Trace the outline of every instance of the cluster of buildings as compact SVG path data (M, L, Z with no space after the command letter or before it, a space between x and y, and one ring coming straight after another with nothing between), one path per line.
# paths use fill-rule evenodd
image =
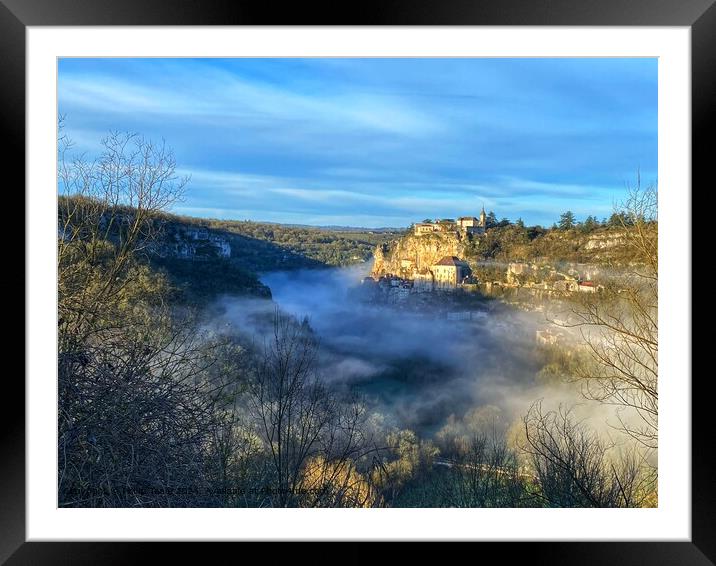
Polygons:
M370 276L366 277L362 280L362 288L364 292L374 296L379 293L389 300L387 302L401 302L407 299L410 294L416 291L412 281L394 276L385 275L376 279Z
M403 275L384 275L376 279L372 277L366 277L362 282L368 286L374 284L388 288L407 289L411 292L451 291L467 285L473 285L477 283L468 262L454 255L447 255L430 265L425 265L419 259L419 253L414 260L404 257L399 260L400 265L393 268ZM457 235L459 239L465 236L483 235L487 227L487 216L483 206L479 217L469 216L460 217L456 220L448 218L422 222L413 224L414 236L422 236L438 233Z
M472 216L461 217L456 220L448 218L446 219L436 219L433 221L428 221L414 224L414 231L415 235L421 235L430 234L436 232L456 232L464 234L477 235L484 234L487 226L487 217L483 206L479 218Z
M579 292L594 293L604 289L603 285L598 285L590 279L583 279L576 270L571 269L566 273L560 273L555 269L548 266L538 266L525 263L509 263L506 272L506 286L516 286L560 292Z
M384 275L376 279L370 276L364 278L361 283L368 287L375 285L382 290L395 289L395 295L406 296L410 293L414 293L438 291L450 291L455 290L465 285L476 283L472 274L472 270L467 262L455 256L445 256L429 268L423 268L414 272L411 279L400 277L396 275Z
M455 256L445 256L428 269L424 270L423 274L416 274L428 284L441 289L448 288L454 288L466 283L472 283L472 272L468 263Z

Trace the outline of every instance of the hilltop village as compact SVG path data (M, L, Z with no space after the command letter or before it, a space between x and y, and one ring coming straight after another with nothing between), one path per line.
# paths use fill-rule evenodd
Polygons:
M378 245L374 253L374 265L370 276L364 279L364 284L385 282L387 277L390 281L392 286L417 292L436 291L450 291L478 283L466 258L465 249L470 243L484 235L487 229L487 217L483 208L479 217L470 216L454 219L438 219L414 224L408 234L395 243Z
M572 294L597 293L605 288L599 282L605 281L607 273L597 264L555 261L554 257L530 261L499 261L482 258L476 251L494 227L483 209L479 215L440 219L415 223L399 239L376 246L372 271L356 289L365 301L456 321L484 322L492 311L500 310L499 324L510 325L510 331L529 334L539 346L560 345L571 339L558 320L526 325L517 313L521 311L546 312ZM585 248L611 247L612 243L599 236L593 241L589 239L583 244Z
M528 262L506 262L484 261L474 253L492 227L483 208L479 216L465 216L454 219L446 218L416 223L399 239L376 246L372 272L361 281L362 293L371 300L390 303L405 303L412 296L422 296L417 302L424 304L428 297L422 295L439 293L443 301L449 299L453 302L466 293L476 293L480 296L497 296L514 303L534 308L539 299L557 297L579 292L594 293L604 288L592 279L601 273L593 264L556 266L551 262L538 261Z

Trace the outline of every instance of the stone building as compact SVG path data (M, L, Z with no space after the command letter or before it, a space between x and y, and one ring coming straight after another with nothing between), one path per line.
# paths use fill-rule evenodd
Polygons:
M461 217L457 219L457 224L459 228L463 233L472 234L483 234L485 230L485 224L484 209L480 219L473 216Z
M438 288L446 288L458 286L471 276L471 271L469 265L464 261L455 256L445 256L430 268L433 274L435 286Z
M434 287L434 275L429 269L424 268L413 273L413 280L414 288L416 292L421 292L432 291Z
M578 285L578 289L580 292L595 293L599 288L591 281L580 281Z
M437 225L432 223L416 223L414 226L414 234L419 235L431 233L437 230Z
M486 229L487 218L483 205L479 218L472 216L459 217L456 222L453 218L436 219L432 222L423 222L414 224L414 235L420 235L429 234L435 232L461 232L464 234L483 234Z

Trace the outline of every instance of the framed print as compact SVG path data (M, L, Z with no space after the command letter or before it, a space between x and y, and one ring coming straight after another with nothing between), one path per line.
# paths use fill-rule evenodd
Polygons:
M4 426L3 557L10 564L50 562L59 551L75 562L137 560L149 541L495 541L534 557L592 562L709 564L714 559L713 488L707 463L706 384L691 372L691 184L705 173L713 95L716 10L709 0L682 2L507 4L377 2L349 19L307 7L273 14L253 4L93 3L82 8L62 2L2 0L3 114L13 164L25 163L27 242L25 415Z

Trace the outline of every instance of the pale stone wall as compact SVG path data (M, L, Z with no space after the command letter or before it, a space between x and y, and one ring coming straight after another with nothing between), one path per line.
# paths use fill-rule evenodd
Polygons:
M435 282L441 286L449 285L453 286L457 285L457 276L458 268L454 266L434 265L432 269L435 276Z

